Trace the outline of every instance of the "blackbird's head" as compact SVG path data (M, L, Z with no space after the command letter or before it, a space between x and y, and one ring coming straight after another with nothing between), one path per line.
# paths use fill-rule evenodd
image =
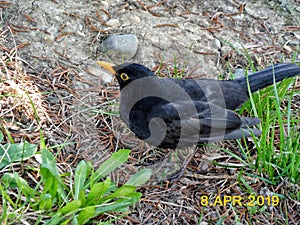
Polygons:
M115 75L117 79L121 89L134 80L151 76L155 76L153 72L151 70L144 66L139 64L133 63L126 63L119 65L114 65L114 64L102 61L98 61L97 64L104 68L106 70Z

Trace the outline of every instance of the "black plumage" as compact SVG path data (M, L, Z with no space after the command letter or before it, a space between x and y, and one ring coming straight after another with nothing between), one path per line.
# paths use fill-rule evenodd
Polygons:
M170 78L160 78L154 75L154 73L143 65L132 63L127 63L116 66L112 64L104 62L98 62L99 65L113 73L116 77L119 83L121 92L120 111L121 118L136 136L152 145L164 148L173 148L190 146L199 143L231 139L238 139L254 135L257 136L261 134L261 131L253 127L261 121L257 118L247 117L240 116L233 111L238 108L249 98L248 87L249 82L251 93L287 78L300 74L300 67L294 64L286 63L276 64L254 74L234 80L225 81L209 79L187 79L183 80Z

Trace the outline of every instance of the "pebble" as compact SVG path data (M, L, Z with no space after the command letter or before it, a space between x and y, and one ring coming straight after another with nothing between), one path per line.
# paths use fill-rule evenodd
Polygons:
M105 1L101 1L101 3L104 8L108 8L109 4L109 3Z
M237 68L234 73L234 77L237 79L238 78L245 77L245 73L243 69Z
M44 39L47 44L52 44L53 43L55 39L53 35L45 35Z
M141 21L140 17L136 16L134 16L131 18L131 22L134 24L137 24L141 22Z
M212 43L212 46L217 49L219 49L217 50L221 49L222 45L221 47L221 43L218 39L214 39Z
M138 40L135 34L125 34L123 35L111 35L100 44L100 51L108 56L108 57L112 57L123 60L128 60L134 57L138 49Z
M86 36L84 33L78 30L75 32L77 36L84 37Z
M117 19L111 19L107 21L106 24L114 28L116 28L120 26L120 21Z
M289 54L291 54L293 51L293 49L287 45L284 45L283 47L285 51Z

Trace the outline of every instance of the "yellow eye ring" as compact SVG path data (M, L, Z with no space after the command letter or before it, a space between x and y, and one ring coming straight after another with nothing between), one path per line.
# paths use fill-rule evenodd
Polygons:
M129 77L126 73L122 73L120 76L123 81L127 81L129 78Z

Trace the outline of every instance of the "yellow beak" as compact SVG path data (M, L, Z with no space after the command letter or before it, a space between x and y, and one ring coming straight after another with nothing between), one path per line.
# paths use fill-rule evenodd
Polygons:
M113 67L117 65L108 62L102 61L97 61L96 63L106 70L113 74L114 76L116 72Z

